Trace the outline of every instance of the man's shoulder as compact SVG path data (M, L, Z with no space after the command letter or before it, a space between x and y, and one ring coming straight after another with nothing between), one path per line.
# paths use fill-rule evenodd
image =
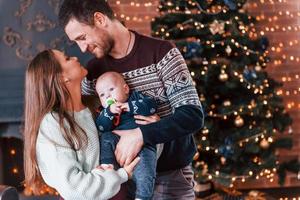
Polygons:
M139 44L141 48L146 48L148 52L149 51L153 50L154 51L160 51L157 53L164 54L165 54L175 47L174 43L170 42L172 41L165 40L158 38L157 38L150 36L144 35L137 33L136 33L140 38L140 42Z

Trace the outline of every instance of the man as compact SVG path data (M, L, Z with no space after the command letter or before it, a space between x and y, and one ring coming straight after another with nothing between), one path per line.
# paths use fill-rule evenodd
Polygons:
M59 20L70 40L77 43L82 52L90 52L96 57L89 62L87 68L89 72L83 83L83 93L89 95L95 95L95 81L97 77L107 71L114 71L122 73L130 88L141 92L156 99L158 106L158 113L162 119L153 123L155 116L136 116L137 120L144 125L132 130L113 131L121 137L115 152L117 160L121 166L135 158L145 143L153 145L164 143L163 150L158 160L156 184L153 199L180 199L184 200L195 199L193 188L193 172L190 164L196 151L192 134L199 130L203 125L203 114L200 102L189 72L182 56L177 48L169 42L141 35L124 27L114 16L113 12L105 0L65 0L60 9Z

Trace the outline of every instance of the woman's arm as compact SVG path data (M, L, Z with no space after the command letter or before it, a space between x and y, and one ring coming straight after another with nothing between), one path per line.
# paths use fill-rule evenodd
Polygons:
M70 199L108 199L114 196L120 189L120 185L128 179L126 171L121 167L118 171L112 170L108 170L94 169L89 172L85 172L82 165L76 161L76 153L70 149L61 147L58 147L51 144L39 143L37 145L38 159L38 163L41 174L46 183L57 190L62 197L67 200Z
M74 150L67 144L62 135L58 124L53 117L48 116L41 124L36 146L36 152L39 169L44 180L48 185L56 189L64 199L108 199L114 196L120 190L120 185L128 179L126 171L122 168L117 171L113 170L104 170L95 168L97 167L99 158L99 143L93 142L98 139L97 134L96 127L94 127L95 133L87 133L89 140L88 139L89 144L81 150L77 151Z

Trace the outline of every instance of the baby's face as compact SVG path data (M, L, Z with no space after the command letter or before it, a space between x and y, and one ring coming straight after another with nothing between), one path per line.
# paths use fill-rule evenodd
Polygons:
M106 108L108 106L106 101L108 100L106 99L112 98L117 102L123 103L127 101L128 97L129 91L127 84L120 80L116 78L105 78L100 81L97 82L96 86L96 90L101 102L102 106Z

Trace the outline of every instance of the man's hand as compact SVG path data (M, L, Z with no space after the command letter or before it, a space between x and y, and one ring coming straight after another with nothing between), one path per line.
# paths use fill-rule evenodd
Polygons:
M122 166L127 165L132 162L133 159L135 158L142 148L143 144L144 144L143 139L142 133L139 127L134 129L128 130L115 130L112 132L120 136L120 139L116 147L115 154L117 162Z
M154 115L148 116L139 115L135 115L134 118L136 119L135 121L136 123L141 125L145 125L159 121L160 119L159 115L155 114Z

